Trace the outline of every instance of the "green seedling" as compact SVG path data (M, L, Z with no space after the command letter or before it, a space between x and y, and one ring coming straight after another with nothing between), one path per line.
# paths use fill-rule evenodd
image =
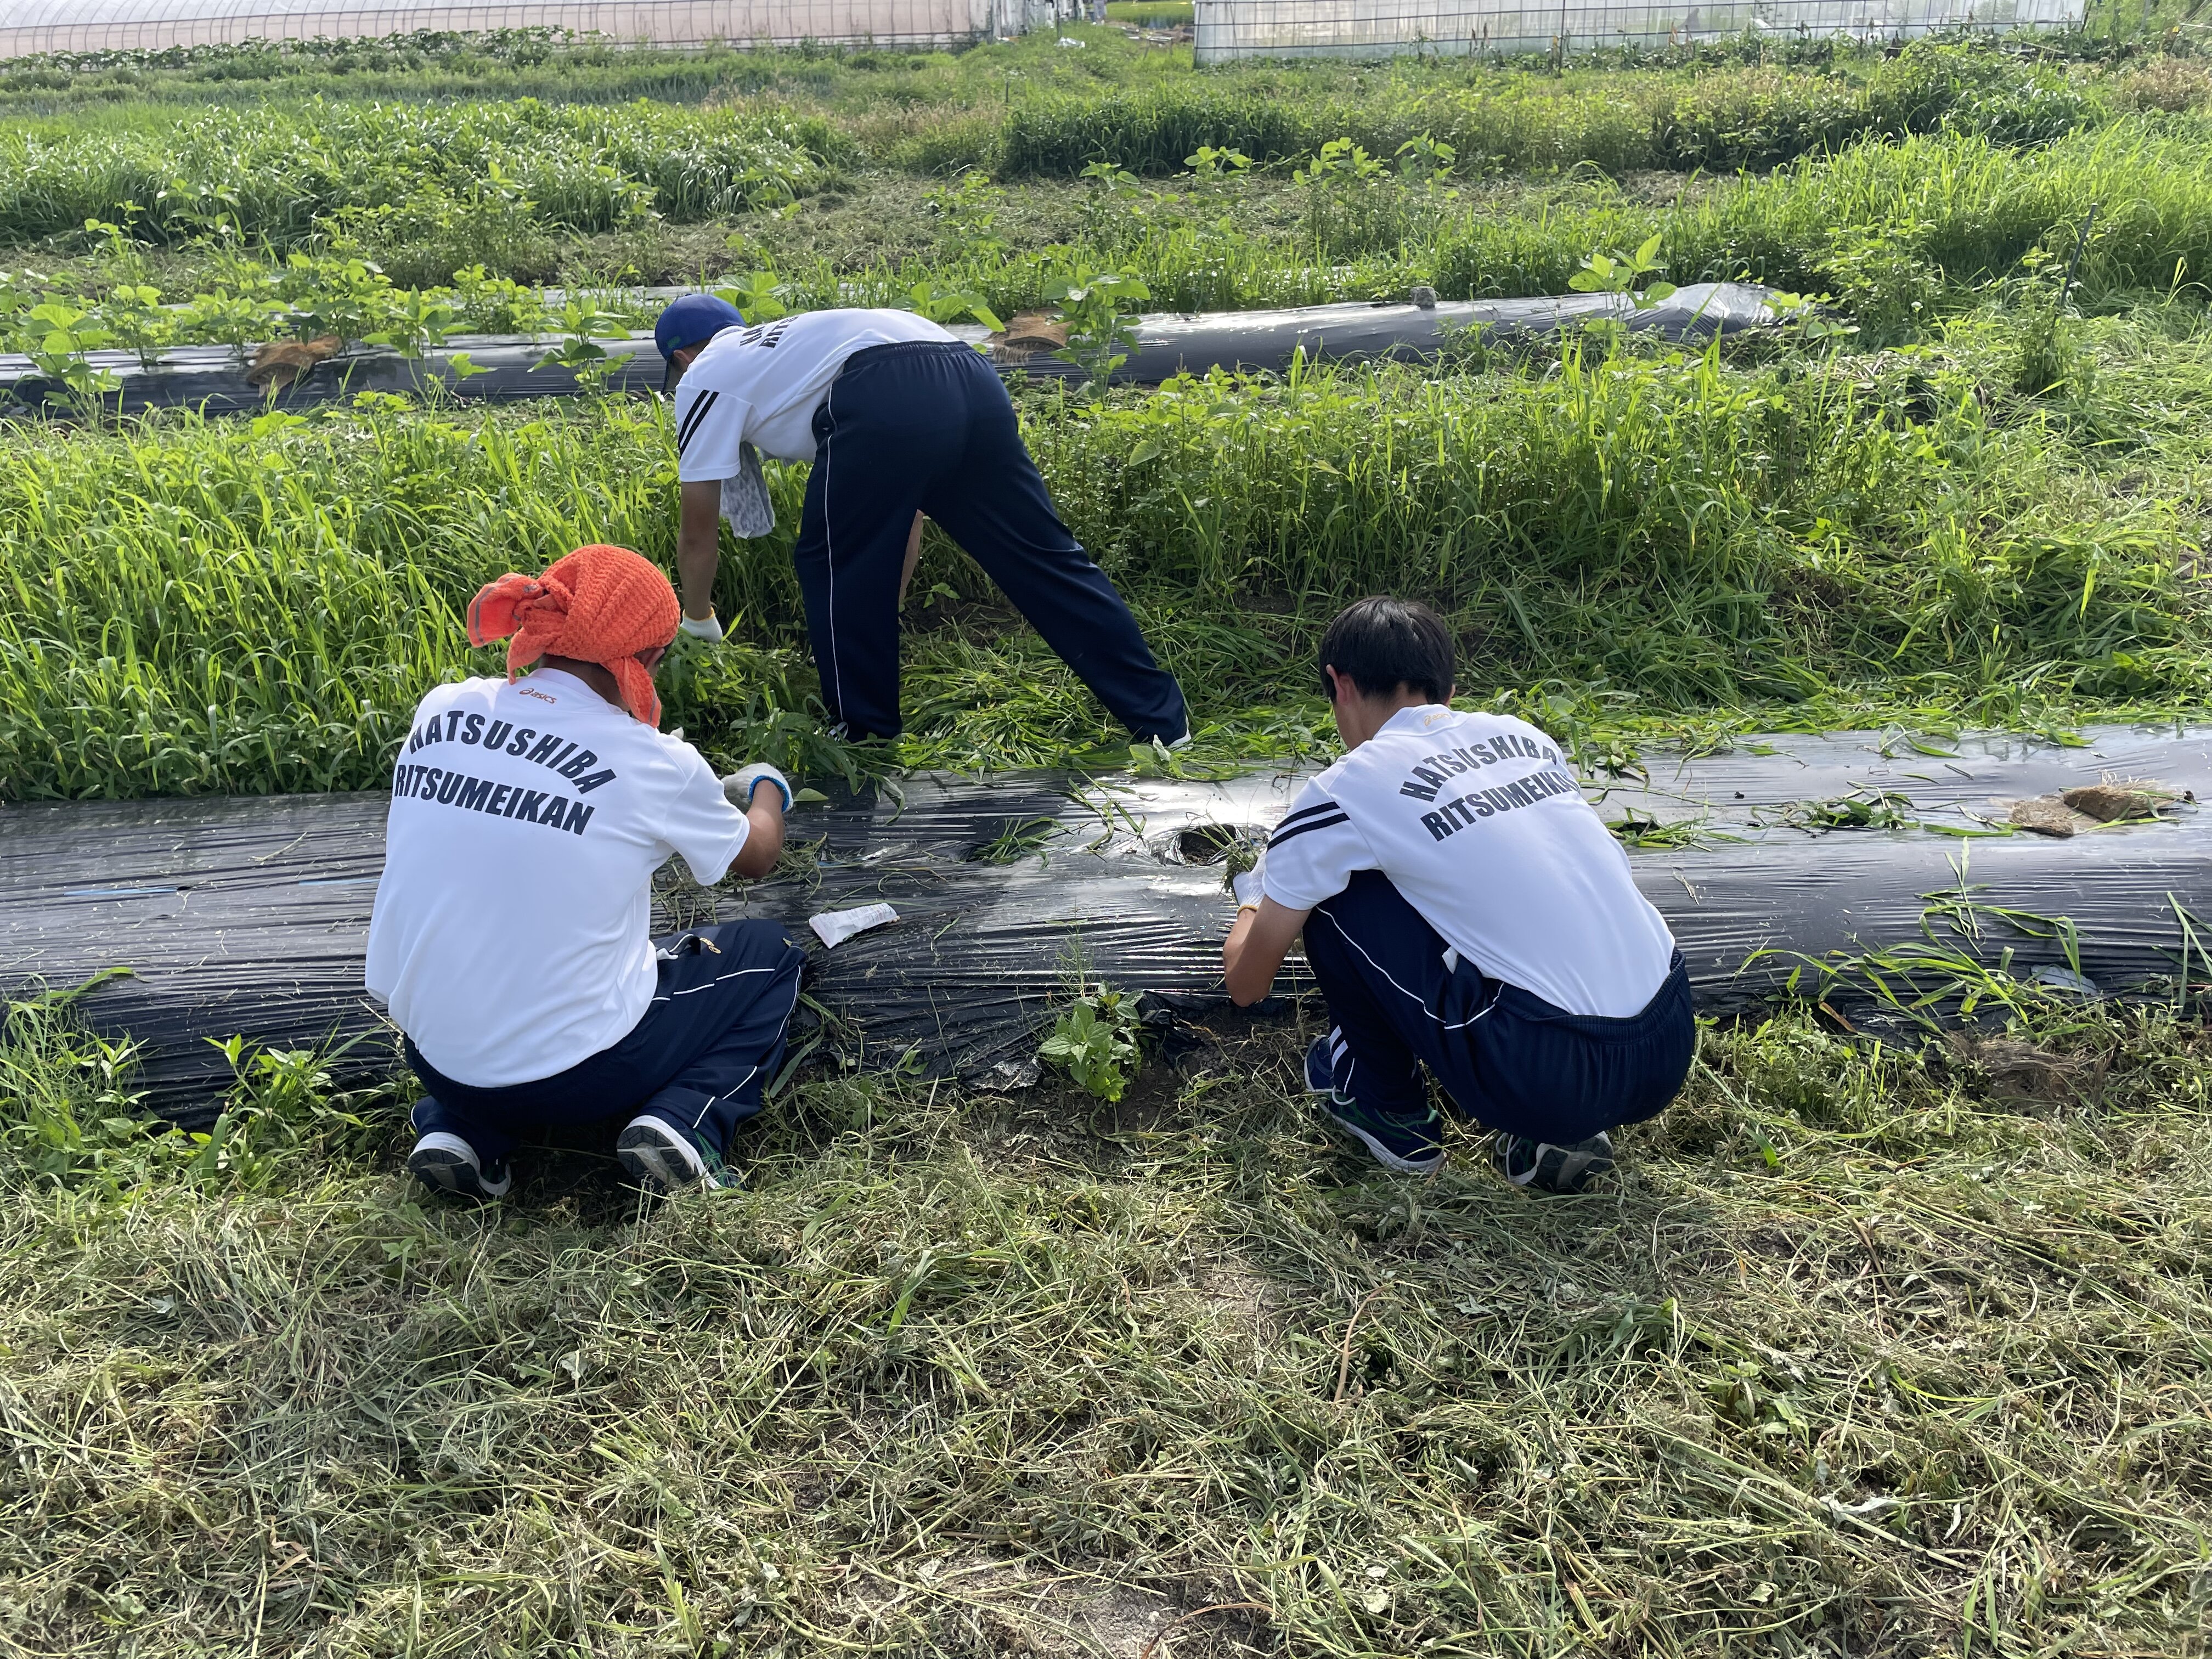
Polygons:
M112 337L91 313L64 302L50 301L21 312L17 322L17 343L40 377L62 388L66 398L88 414L99 411L105 396L120 385L113 373L92 364L84 354L109 343Z
M789 314L793 291L771 270L757 270L746 275L726 279L712 291L737 307L750 325L772 321Z
M1039 1059L1067 1073L1076 1084L1101 1100L1118 1102L1142 1060L1139 1036L1141 1029L1133 996L1103 988L1085 991L1056 1021L1053 1032L1038 1048Z
M132 352L144 368L153 368L176 335L176 319L161 305L160 289L149 284L125 283L111 288L96 309L97 324L117 346Z
M1458 158L1455 148L1424 132L1400 145L1395 155L1401 177L1423 184L1437 184L1451 177Z
M1372 184L1388 176L1387 166L1348 137L1327 141L1307 163L1293 171L1293 182L1303 185L1331 182Z
M1068 272L1048 280L1042 287L1043 298L1056 308L1067 326L1068 343L1053 355L1085 368L1091 389L1101 389L1135 346L1134 319L1130 309L1152 296L1146 283L1123 271L1098 270L1079 260Z
M971 289L943 288L926 277L908 289L907 297L914 311L932 321L941 323L955 322L971 317L994 332L1003 331L1005 325L981 294Z
M1638 310L1647 309L1675 294L1675 286L1665 282L1647 280L1665 268L1664 262L1657 258L1662 235L1656 231L1631 254L1599 251L1584 257L1578 270L1569 278L1569 286L1577 292L1626 294Z
M1245 172L1253 166L1252 157L1234 148L1202 145L1195 153L1184 158L1184 164L1198 179L1218 179Z
M442 345L450 334L457 331L460 316L453 306L420 291L411 289L397 297L383 329L365 337L368 343L391 345L404 358L416 361L431 348Z

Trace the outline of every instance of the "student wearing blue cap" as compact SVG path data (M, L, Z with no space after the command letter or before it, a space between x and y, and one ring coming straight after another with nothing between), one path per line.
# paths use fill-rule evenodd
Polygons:
M678 559L685 632L720 640L711 600L722 518L742 537L765 536L775 524L759 455L812 463L794 556L824 702L850 737L900 733L898 606L926 514L975 558L1041 635L1138 740L1188 741L1189 720L1179 685L1156 661L1121 594L1061 521L1022 438L1009 394L984 356L940 326L908 311L830 308L748 327L736 308L712 295L689 295L672 303L654 331L674 396L681 505Z

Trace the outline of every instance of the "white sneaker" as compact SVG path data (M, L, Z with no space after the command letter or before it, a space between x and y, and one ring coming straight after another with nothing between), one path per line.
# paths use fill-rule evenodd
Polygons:
M459 1136L438 1130L421 1136L409 1157L408 1170L426 1183L455 1195L488 1201L505 1197L513 1186L512 1172L503 1159L485 1164L474 1147Z
M722 1166L692 1139L659 1117L644 1114L632 1120L621 1133L617 1146L617 1157L628 1174L641 1186L654 1186L671 1194L698 1188L713 1192L725 1186Z

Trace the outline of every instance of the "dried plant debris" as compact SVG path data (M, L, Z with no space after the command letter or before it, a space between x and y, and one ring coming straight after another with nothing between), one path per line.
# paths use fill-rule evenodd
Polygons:
M2070 807L2059 795L2048 795L2015 801L2011 805L2007 821L2013 826L2042 835L2060 838L2070 837L2082 830L2097 827L2098 821Z
M992 337L988 343L995 349L994 354L1011 362L1020 362L1036 353L1055 353L1067 345L1068 328L1066 322L1044 312L1033 312L1018 314L1009 321L1003 334Z
M2113 823L2148 818L2194 796L2190 792L2179 792L2154 781L2107 778L2096 784L2068 789L2060 797L2066 805L2101 823Z
M2058 1102L2091 1097L2100 1087L2106 1067L2106 1060L2055 1053L2012 1035L1980 1037L1964 1032L1952 1032L1948 1038L1953 1050L1987 1076L1994 1096L2005 1099Z
M2156 818L2161 812L2194 800L2193 792L2178 791L2151 781L2106 778L2098 783L2013 802L2007 818L2013 826L2061 839L2108 824L2142 822Z
M257 349L246 377L251 386L282 392L308 374L317 366L339 352L343 343L336 336L327 336L307 341L286 340L264 343Z

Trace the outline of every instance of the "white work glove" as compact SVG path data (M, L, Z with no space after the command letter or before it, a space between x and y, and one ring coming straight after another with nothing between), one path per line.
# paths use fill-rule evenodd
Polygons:
M694 618L687 614L681 615L678 631L711 642L722 642L725 632L711 607L708 615L703 619Z
M749 808L754 791L763 782L773 783L781 794L784 811L791 811L793 803L793 793L787 781L777 768L763 763L750 765L722 779L721 783L726 799L741 811Z
M1251 870L1235 875L1231 880L1231 890L1240 908L1247 905L1258 905L1263 896L1264 851L1260 860Z

